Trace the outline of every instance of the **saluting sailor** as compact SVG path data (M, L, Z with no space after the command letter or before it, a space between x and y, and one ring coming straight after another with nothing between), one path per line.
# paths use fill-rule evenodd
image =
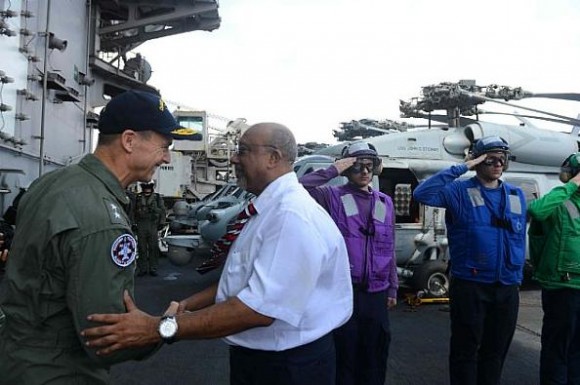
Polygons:
M445 208L446 223L449 240L450 262L450 309L451 331L449 363L450 385L499 385L503 365L515 331L519 305L519 286L522 282L526 243L526 201L522 190L501 180L502 173L508 168L510 157L510 147L506 140L497 136L486 136L475 142L465 163L452 166L437 173L421 183L415 190L413 196L417 201L432 206ZM465 179L459 178L469 170L475 170L475 176Z

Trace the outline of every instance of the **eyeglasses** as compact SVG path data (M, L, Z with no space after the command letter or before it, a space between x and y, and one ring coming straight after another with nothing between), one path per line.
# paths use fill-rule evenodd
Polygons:
M374 163L354 163L352 167L350 169L351 172L357 174L362 173L365 169L367 173L372 173L374 168Z
M243 156L251 152L252 152L252 147L264 147L269 148L275 150L279 150L276 146L268 144L263 145L261 144L239 144L235 146L234 153L238 156Z
M487 166L494 166L498 165L503 167L506 163L507 161L505 157L496 157L488 156L482 163Z

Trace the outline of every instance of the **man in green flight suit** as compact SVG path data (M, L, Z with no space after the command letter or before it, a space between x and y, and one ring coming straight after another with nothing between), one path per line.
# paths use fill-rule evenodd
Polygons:
M0 311L6 315L0 326L0 385L73 384L109 384L109 365L130 359L142 359L151 353L152 349L127 349L109 357L98 356L94 349L87 347L80 331L92 325L86 317L96 312L124 313L123 293L126 289L133 296L136 246L129 218L125 210L130 201L124 190L131 182L150 181L157 167L170 162L169 148L173 139L190 139L191 133L179 126L158 95L140 91L127 91L113 98L101 113L99 121L99 138L95 152L86 156L77 164L48 173L35 181L20 202L14 236L0 294Z
M567 158L562 165L559 177L564 184L553 188L550 192L530 203L528 211L531 220L528 232L530 256L534 269L534 279L540 283L542 290L542 308L544 312L541 339L540 366L540 385L565 385L580 384L580 203L580 153L574 153Z
M137 195L135 203L135 223L137 230L138 258L137 259L137 275L142 276L148 273L153 276L157 276L158 260L159 255L158 234L159 228L164 224L166 211L162 198L158 193L154 193L154 182L148 183L141 183L141 193Z

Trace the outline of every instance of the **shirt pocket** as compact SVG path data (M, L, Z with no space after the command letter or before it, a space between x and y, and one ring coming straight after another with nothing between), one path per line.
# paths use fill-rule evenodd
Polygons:
M235 280L247 278L248 272L251 271L250 253L239 250L232 250L228 255L225 268L224 269L226 274L230 277L234 277Z

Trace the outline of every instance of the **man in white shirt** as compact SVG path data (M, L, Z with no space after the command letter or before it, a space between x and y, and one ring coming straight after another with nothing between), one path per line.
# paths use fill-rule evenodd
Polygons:
M296 142L289 129L279 124L261 123L250 127L240 139L238 148L230 160L235 166L239 185L257 196L253 203L258 214L251 217L230 249L219 283L180 302L171 304L168 314L178 311L175 317L152 317L137 309L129 296L125 296L128 313L120 315L93 315L90 320L107 324L83 331L89 346L98 347L101 354L108 354L119 349L182 339L212 338L221 337L230 345L231 384L334 384L336 367L334 346L330 332L345 323L352 314L352 289L347 252L342 236L331 218L310 196L298 182L291 168L296 156Z

